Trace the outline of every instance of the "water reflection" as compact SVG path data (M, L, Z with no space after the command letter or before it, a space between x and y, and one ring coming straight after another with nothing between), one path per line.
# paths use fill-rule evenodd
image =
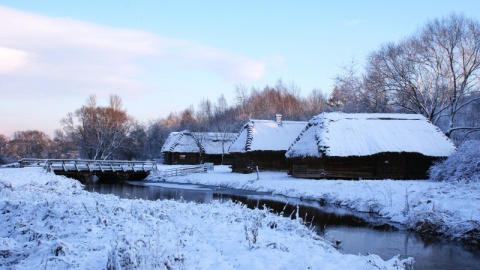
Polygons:
M187 202L210 203L213 199L213 192L200 192L190 189L168 188L151 185L143 185L121 184L91 184L86 187L88 190L103 194L113 194L118 196L121 198L138 199L159 200L157 199L178 200L182 200Z
M155 200L164 199L182 200L187 202L208 203L214 200L229 200L242 202L251 208L260 208L265 206L275 212L280 213L287 217L295 218L297 215L314 227L317 233L338 244L339 251L351 254L366 254L371 253L379 255L384 259L389 259L396 255L407 257L411 256L415 258L415 269L480 269L480 251L478 246L469 249L458 243L446 241L434 241L423 239L416 234L406 231L394 224L390 224L387 220L374 215L355 212L344 208L328 205L323 205L318 202L295 199L272 195L267 193L261 193L208 186L159 182L147 182L143 181L114 184L88 184L85 189L104 194L113 194L122 198Z
M411 256L415 258L415 269L479 269L480 263L480 253L478 249L474 250L469 250L463 245L446 241L440 241L430 242L426 241L414 233L402 230L395 233L386 233L380 230L372 230L368 228L339 226L328 229L325 236L330 239L337 239L341 241L340 250L346 253L355 254L366 254L370 253L380 255L384 260L394 255L399 254L403 257Z

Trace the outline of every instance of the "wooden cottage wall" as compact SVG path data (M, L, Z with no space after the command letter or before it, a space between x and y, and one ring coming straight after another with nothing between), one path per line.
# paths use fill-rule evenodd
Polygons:
M289 169L289 174L295 177L301 178L305 178L320 179L326 177L325 164L324 159L316 158L304 158L302 159L298 158L290 159L291 165Z
M172 153L172 163L170 164L192 165L195 165L200 163L200 155L197 153Z
M436 162L443 160L446 158L436 157L430 157L419 154L411 154L407 157L406 162L405 179L426 179L429 177L428 172L429 168Z
M213 163L220 166L222 159L221 155L204 155L200 156L200 154L196 153L180 153L164 152L164 159L163 163L167 165L183 164L188 165L194 165L202 163ZM233 155L229 154L224 155L223 164L225 165L229 165L233 164Z
M241 153L234 153L233 156L232 172L239 172L243 173L250 172L258 165L259 170L288 170L289 166L287 160L285 156L285 151L253 151L255 152Z
M293 177L319 179L323 178L332 179L424 179L428 178L428 170L432 163L436 159L413 153L381 153L376 155L357 157L325 157L316 159L312 158L300 159L296 158L291 160L292 165L289 172Z
M250 158L248 153L233 153L233 159L232 168L232 172L242 173L246 173L250 171L249 170L248 168L250 163Z
M203 163L212 163L216 165L220 165L221 163L221 155L205 154L204 154L202 158Z
M164 152L164 159L163 163L167 165L171 165L174 164L173 153L169 152Z
M251 153L252 160L254 165L259 167L259 169L264 170L288 170L288 165L287 160L285 156L286 151L261 151Z
M232 165L233 163L233 154L225 154L223 158L223 164L226 165Z
M233 163L233 155L229 154L225 154L223 157L223 164L222 161L222 155L220 154L204 154L203 157L203 162L206 163L213 163L216 165L232 165Z

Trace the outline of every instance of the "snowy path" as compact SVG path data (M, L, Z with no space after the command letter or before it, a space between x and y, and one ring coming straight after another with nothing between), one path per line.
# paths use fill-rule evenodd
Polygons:
M0 169L0 176L0 265L2 269L213 269L403 269L403 261L394 258L386 262L376 255L362 256L342 254L296 220L287 219L262 210L254 210L232 203L195 204L170 201L152 201L120 199L112 195L103 195L84 191L79 182L32 168L18 169Z

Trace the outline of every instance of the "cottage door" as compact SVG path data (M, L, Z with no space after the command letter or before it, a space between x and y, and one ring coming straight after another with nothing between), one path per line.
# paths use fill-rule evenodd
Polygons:
M399 154L389 154L383 153L385 154L380 154L377 158L377 162L376 169L377 173L376 178L384 178L403 179L404 170L405 164L405 159Z

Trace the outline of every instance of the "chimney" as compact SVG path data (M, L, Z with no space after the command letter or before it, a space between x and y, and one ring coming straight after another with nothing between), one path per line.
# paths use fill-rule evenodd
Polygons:
M276 117L276 121L279 127L280 126L282 125L282 114L276 114L275 117Z

